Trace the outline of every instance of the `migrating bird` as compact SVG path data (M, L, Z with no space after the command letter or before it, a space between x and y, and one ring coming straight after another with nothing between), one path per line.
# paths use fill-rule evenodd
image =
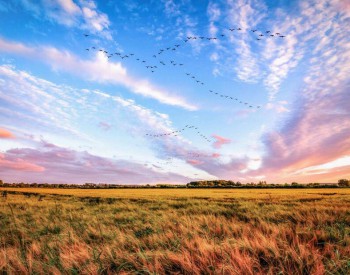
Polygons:
M266 33L270 33L272 31L266 31Z
M278 37L285 38L283 37L286 37L282 35Z
M84 34L85 37L88 37L90 35L88 34Z

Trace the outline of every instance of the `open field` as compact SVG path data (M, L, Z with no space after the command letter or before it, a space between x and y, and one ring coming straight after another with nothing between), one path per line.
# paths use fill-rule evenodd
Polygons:
M0 273L16 274L21 273L44 274L48 273L85 274L136 274L331 274L350 274L350 189L172 189L123 189L101 190L26 188L0 188L0 192L6 189L12 192L5 198L0 198Z

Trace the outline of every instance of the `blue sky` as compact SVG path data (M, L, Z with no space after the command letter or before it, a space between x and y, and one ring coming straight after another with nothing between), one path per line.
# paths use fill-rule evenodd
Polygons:
M264 180L271 182L333 182L340 178L350 176L350 120L349 111L350 40L349 35L350 3L338 0L283 1L243 0L209 1L158 1L26 0L0 1L0 177L6 181L83 183L90 182L131 183L183 183L198 179L228 179L245 182Z

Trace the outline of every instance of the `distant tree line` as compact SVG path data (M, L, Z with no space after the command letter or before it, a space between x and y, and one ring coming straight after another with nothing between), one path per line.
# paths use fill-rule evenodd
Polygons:
M342 179L335 183L313 183L301 184L296 182L280 184L274 183L268 183L265 181L260 181L257 183L252 182L244 184L238 181L237 182L231 181L222 180L202 181L197 181L191 182L187 184L187 188L331 188L346 187L350 187L350 181L346 179Z
M296 182L280 184L274 183L268 183L265 181L260 181L257 183L252 182L250 183L242 183L238 181L236 182L229 180L227 180L194 181L186 184L186 185L161 184L151 185L150 184L144 185L122 185L116 184L98 183L72 184L60 184L38 183L7 183L0 180L0 187L15 187L19 188L23 187L40 188L55 188L70 189L74 188L89 189L107 189L130 188L134 189L139 188L327 188L350 187L350 180L346 179L341 179L336 183L315 183L301 184Z

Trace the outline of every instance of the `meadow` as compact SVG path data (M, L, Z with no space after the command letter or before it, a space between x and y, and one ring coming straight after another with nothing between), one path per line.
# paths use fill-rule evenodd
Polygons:
M0 192L8 190L8 196L0 198L0 273L5 274L188 274L350 274L350 189L154 189L105 189L99 190L32 188L0 188Z

